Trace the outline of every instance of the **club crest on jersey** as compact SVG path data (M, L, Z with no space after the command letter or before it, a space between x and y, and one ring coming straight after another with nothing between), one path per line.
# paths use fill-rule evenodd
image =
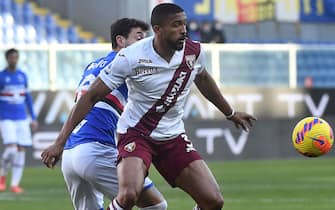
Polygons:
M130 142L132 143L128 143L128 144L124 146L124 150L128 152L133 152L136 147L136 143L134 142Z
M196 57L193 53L193 55L186 55L185 57L186 63L188 67L188 68L192 70L194 67L196 59Z

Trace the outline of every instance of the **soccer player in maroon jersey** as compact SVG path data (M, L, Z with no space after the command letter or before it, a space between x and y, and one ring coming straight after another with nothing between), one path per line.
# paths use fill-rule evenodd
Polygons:
M97 101L126 81L129 89L129 99L124 111L118 123L118 167L119 189L117 197L113 201L108 208L120 210L124 209L128 210L133 207L141 191L144 179L152 162L171 186L180 188L190 195L198 205L194 209L211 210L217 210L223 208L223 198L216 180L186 135L182 119L185 101L193 81L204 97L210 101L231 121L247 132L256 118L244 112L235 112L223 96L212 78L206 70L204 64L204 53L199 43L186 38L186 16L184 10L175 4L169 3L158 4L153 10L151 17L151 24L155 35L142 40L129 47L121 50L111 65L107 66L100 74L98 79L93 83L90 90L81 98L73 109L58 137L57 141L67 137ZM53 164L53 153L44 153L42 157L45 164Z

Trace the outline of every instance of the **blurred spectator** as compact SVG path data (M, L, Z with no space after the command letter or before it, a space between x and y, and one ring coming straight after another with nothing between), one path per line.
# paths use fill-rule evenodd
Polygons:
M201 41L200 28L200 27L199 23L195 20L190 20L188 23L187 27L188 37L192 39L193 40L197 41Z
M200 34L201 38L201 42L206 43L210 43L212 39L213 35L212 27L212 23L210 21L204 20L201 25L201 29Z
M217 21L211 22L206 20L202 22L200 33L201 41L201 42L206 43L224 43L225 41L225 37L223 31L223 25L221 22Z
M313 78L310 76L306 76L304 80L304 87L307 88L308 88L308 89L313 87Z
M211 42L218 43L225 43L226 41L225 35L223 30L223 26L222 22L221 22L217 20L215 20L215 21L212 28L212 37L213 35Z

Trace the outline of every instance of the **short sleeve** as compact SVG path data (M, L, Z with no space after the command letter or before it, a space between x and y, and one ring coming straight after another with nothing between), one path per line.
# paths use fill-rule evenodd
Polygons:
M116 55L116 56L114 60L111 63L101 70L99 77L112 91L124 83L126 78L129 76L132 71L131 67L127 58L122 50Z
M197 74L199 74L204 70L206 69L205 62L206 57L205 54L203 47L201 47L200 50L200 52L195 66L197 70Z

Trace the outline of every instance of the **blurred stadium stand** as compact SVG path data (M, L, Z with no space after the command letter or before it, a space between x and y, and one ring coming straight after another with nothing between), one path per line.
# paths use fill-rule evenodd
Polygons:
M221 74L220 82L228 86L247 86L270 87L289 87L289 60L287 51L267 51L259 50L253 49L255 50L231 51L221 51L219 57L220 55L220 64Z
M288 43L305 44L335 44L335 24L327 23L303 23L279 22L270 20L268 21L262 21L255 23L231 24L224 24L222 32L226 35L226 43L246 43L269 44L275 43L276 44ZM200 25L203 23L199 20L198 23Z
M71 21L60 18L58 14L54 14L47 9L37 6L34 2L30 2L23 0L0 0L0 43L5 44L28 44L59 43L95 43L103 41L103 39L94 35L93 33L84 31L79 27L71 23Z
M297 53L297 71L298 73L297 78L298 86L303 86L305 78L309 76L313 78L313 83L314 81L313 87L335 87L335 62L334 58L335 54L335 48L326 48L328 47L322 48L319 47L314 49L299 50Z
M97 36L90 32L83 31L82 28L75 25L69 20L65 20L45 7L36 6L39 5L47 6L57 3L47 3L47 1L9 0L0 0L0 11L1 43L5 44L16 43L91 43L103 42L103 38ZM335 43L334 39L335 35L335 25L330 23L290 22L278 21L274 19L267 19L253 23L231 24L224 24L222 31L225 36L225 42L230 43L287 43L310 44L324 44ZM197 21L200 29L203 22L207 22L211 20L202 19ZM94 8L86 0L81 3L93 10ZM81 16L77 14L72 16L64 15L70 18L77 19ZM92 30L96 35L102 32L98 30ZM115 5L116 9L122 11L122 7ZM87 19L83 19L82 23L86 25ZM76 5L76 10L81 10L82 8ZM111 0L110 5L114 5L115 1ZM132 2L126 1L125 4L128 5ZM130 9L124 14L129 15ZM97 25L101 25L100 20L98 24L95 20ZM65 4L63 1L58 4ZM70 1L70 3L74 4L74 1ZM107 2L103 6L107 7ZM141 9L146 10L145 6Z

